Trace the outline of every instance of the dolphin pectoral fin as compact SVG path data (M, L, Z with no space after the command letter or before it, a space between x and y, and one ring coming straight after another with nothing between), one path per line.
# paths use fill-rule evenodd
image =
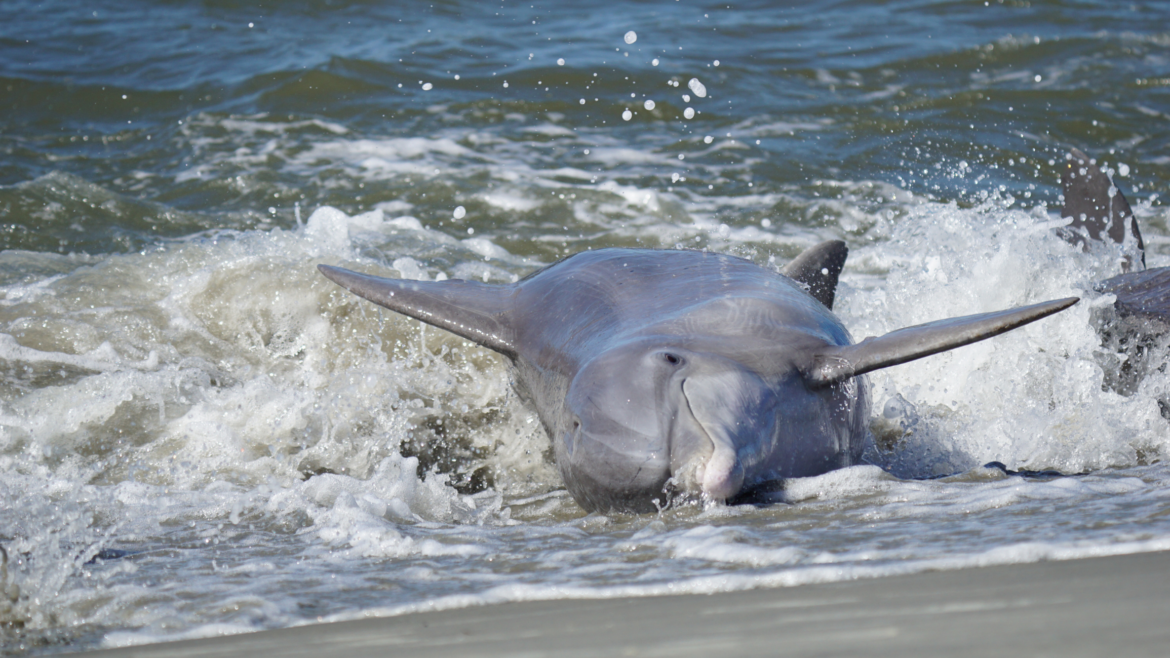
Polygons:
M848 254L848 249L845 243L839 240L831 240L816 245L804 251L782 269L782 274L807 286L811 295L831 310L833 305L838 280Z
M381 278L326 265L318 265L319 271L329 279L357 295L389 309L451 332L478 344L510 357L515 357L514 332L508 321L514 287L506 285L490 285L460 280L433 282Z
M1118 244L1125 243L1127 227L1136 242L1141 264L1139 268L1128 262L1124 264L1123 271L1145 268L1144 245L1136 219L1125 197L1113 182L1085 153L1074 148L1069 151L1061 177L1064 200L1061 217L1073 218L1067 229L1060 232L1063 238L1075 244L1083 244L1084 238L1075 230L1083 227L1091 239L1104 240L1109 239Z
M1003 311L948 319L900 329L877 338L868 338L858 344L830 347L815 354L804 372L806 379L814 386L825 386L878 369L900 364L990 338L1061 311L1078 302L1080 298L1067 298Z

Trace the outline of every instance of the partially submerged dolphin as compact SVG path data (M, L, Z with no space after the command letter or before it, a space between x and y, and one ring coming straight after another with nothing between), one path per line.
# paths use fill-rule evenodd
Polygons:
M1061 236L1075 244L1086 245L1086 239L1108 241L1129 246L1130 254L1121 263L1122 273L1098 284L1096 290L1116 295L1114 307L1120 320L1128 320L1129 329L1145 333L1164 333L1170 329L1170 267L1146 269L1143 239L1135 215L1120 188L1089 156L1075 148L1069 150L1061 179L1064 198L1061 216L1072 220Z
M1107 386L1125 396L1135 392L1146 375L1164 366L1170 325L1170 267L1145 268L1145 245L1135 216L1120 187L1086 154L1074 148L1069 151L1061 178L1064 198L1061 216L1072 220L1061 232L1062 238L1086 248L1090 240L1118 243L1124 247L1120 273L1095 285L1096 291L1116 296L1112 308L1098 308L1093 314L1105 347L1125 355L1118 365L1105 369ZM1163 416L1170 419L1170 398L1159 395L1159 404Z
M699 251L604 249L575 254L508 286L457 280L425 282L379 278L320 264L323 275L365 299L454 333L506 356L515 367L519 392L533 404L552 441L556 461L569 493L589 511L654 511L677 494L728 502L760 485L783 478L810 476L858 463L867 433L869 398L864 373L982 340L1065 309L1079 300L1070 298L994 313L950 319L903 329L856 344L830 309L847 252L844 242L830 241L811 248L778 273L737 257Z

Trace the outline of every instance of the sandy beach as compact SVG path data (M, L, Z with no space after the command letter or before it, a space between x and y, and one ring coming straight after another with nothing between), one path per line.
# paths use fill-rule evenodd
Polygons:
M216 638L149 645L88 653L92 658L218 656L468 656L712 656L731 650L747 655L832 656L936 655L957 656L1019 655L1030 656L1163 656L1170 645L1170 552L1164 552L917 574L868 580L720 594L517 603L316 625Z

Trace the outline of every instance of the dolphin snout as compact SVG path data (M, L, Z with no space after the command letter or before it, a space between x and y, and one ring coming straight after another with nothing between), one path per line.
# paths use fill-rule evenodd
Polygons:
M721 436L720 438L712 440L714 449L702 471L701 478L701 492L714 500L724 501L731 498L741 490L744 482L744 471L736 453L735 446Z
M741 492L747 478L747 471L754 459L772 441L774 418L767 408L773 396L771 389L755 374L740 368L688 377L681 385L692 418L698 427L691 440L672 445L672 464L678 465L678 471L692 487L713 500L726 501Z

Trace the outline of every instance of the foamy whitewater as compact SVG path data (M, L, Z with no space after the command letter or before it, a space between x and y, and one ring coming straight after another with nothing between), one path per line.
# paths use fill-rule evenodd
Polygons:
M4 251L0 268L37 274L3 288L5 387L0 494L21 504L6 513L10 579L26 594L3 613L28 629L104 628L104 647L230 633L316 621L512 600L718 591L1170 548L1170 492L1165 419L1158 410L1168 375L1154 371L1127 397L1104 385L1118 356L1102 348L1091 314L1112 300L1089 291L1120 258L1116 248L1081 254L1052 234L1053 221L1044 209L1010 209L995 195L973 210L924 201L879 184L840 184L840 203L851 204L859 193L889 196L880 209L865 213L841 290L837 311L858 337L929 320L1079 294L1086 299L1068 312L999 338L871 376L878 437L865 465L790 483L774 506L681 508L653 516L586 516L562 489L540 425L510 390L507 366L492 353L359 300L314 272L322 261L395 277L510 281L538 266L485 238L457 239L381 209L353 216L332 208L316 209L301 228L212 233L106 259ZM733 231L695 229L707 247L781 265L769 252L795 253L806 241L748 227ZM605 191L584 183L575 188L655 227L641 198L686 209L687 200L660 190ZM1089 474L1070 477L1013 477L981 465L995 459L1012 468ZM658 245L650 228L642 243Z
M760 38L711 37L788 21L687 8L685 48L663 41L673 23L643 8L616 27L516 14L502 42L473 64L441 50L450 16L414 23L406 44L436 59L423 65L330 13L276 15L287 27L236 15L223 46L255 69L233 69L209 52L156 69L119 50L110 61L130 61L150 83L97 76L77 93L103 108L143 106L115 122L96 110L77 119L76 136L3 141L16 164L0 169L5 248L0 255L0 543L10 556L0 587L0 645L7 654L118 646L506 601L720 592L984 566L1170 549L1170 373L1166 372L1167 339L1138 355L1097 331L1113 299L1092 287L1117 272L1129 247L1099 244L1084 253L1058 238L1056 182L1068 137L1042 137L1062 112L1042 105L1062 79L1078 90L1097 64L1054 53L1093 47L1123 63L1122 47L1165 58L1164 37L1105 32L1060 38L1004 35L976 20L939 55L914 26L896 50L880 36L809 35L814 51L753 57ZM1067 311L988 341L871 374L874 420L864 465L787 483L771 505L675 507L656 515L586 515L564 491L539 422L512 390L506 362L493 352L362 301L317 274L321 262L393 278L511 282L570 253L607 246L710 249L777 269L810 245L843 238L851 249L834 309L857 340L922 322L1079 295L1083 301ZM1110 152L1088 143L1126 191L1144 231L1149 267L1170 266L1170 215L1156 193L1165 161ZM20 81L59 78L29 61L4 70L21 101L43 93L64 114L74 87ZM1086 111L1075 130L1121 149L1143 141L1124 132L1125 120ZM288 30L327 33L320 20L345 34L307 53L290 51ZM930 122L956 111L951 103L1003 92L989 112L965 109L944 129ZM1165 109L1139 98L1147 119L1165 136ZM254 53L249 38L269 38L273 63ZM32 135L39 119L27 118L9 134ZM932 80L968 66L940 91ZM88 14L70 29L88 35Z

